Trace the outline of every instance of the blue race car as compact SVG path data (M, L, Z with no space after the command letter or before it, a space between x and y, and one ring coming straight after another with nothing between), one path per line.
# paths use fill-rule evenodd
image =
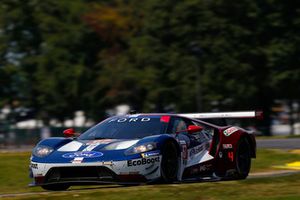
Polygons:
M200 120L204 118L256 117L258 113L252 112L233 112L229 113L184 114L136 114L111 117L101 122L77 137L73 129L64 130L65 137L54 137L40 141L32 151L30 170L30 174L33 179L31 186L40 186L47 190L65 190L74 185L111 183L126 184L134 184L154 182L163 182L170 183L191 180L231 178L238 179L246 178L249 172L252 158L256 156L256 142L253 134L241 128L232 126L219 126Z

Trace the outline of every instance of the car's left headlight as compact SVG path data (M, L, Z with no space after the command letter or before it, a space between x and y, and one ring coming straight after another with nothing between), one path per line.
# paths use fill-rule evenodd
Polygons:
M152 142L148 143L137 145L134 146L125 151L125 154L128 155L136 154L145 152L150 151L156 149L156 143L155 143Z
M44 157L48 155L52 152L53 152L53 148L46 146L41 145L37 146L33 149L32 154L35 156L40 157Z

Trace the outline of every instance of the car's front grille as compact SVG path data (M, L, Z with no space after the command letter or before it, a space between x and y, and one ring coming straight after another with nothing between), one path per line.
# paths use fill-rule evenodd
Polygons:
M86 166L88 167L55 167L50 169L46 176L46 183L65 181L71 181L69 182L75 181L73 182L80 181L116 181L116 174L109 169L105 167L102 166L98 167Z

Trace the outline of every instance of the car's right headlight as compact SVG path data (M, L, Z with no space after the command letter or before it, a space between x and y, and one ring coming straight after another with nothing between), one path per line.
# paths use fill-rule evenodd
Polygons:
M38 146L37 146L33 149L32 154L35 156L39 157L43 157L48 156L52 151L53 153L53 148L52 148L48 146L40 145Z
M148 142L150 143L139 144L141 145L135 145L127 150L125 151L125 155L129 155L141 153L149 151L156 149L156 143L152 142Z

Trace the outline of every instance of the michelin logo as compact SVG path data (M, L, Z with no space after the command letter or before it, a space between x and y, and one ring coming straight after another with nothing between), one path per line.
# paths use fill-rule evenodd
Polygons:
M160 157L154 157L152 158L144 158L137 160L128 160L127 163L128 167L133 166L137 166L141 165L152 164L158 162L160 162Z
M160 153L160 151L153 151L149 152L143 153L140 155L144 158L155 156L159 155Z

